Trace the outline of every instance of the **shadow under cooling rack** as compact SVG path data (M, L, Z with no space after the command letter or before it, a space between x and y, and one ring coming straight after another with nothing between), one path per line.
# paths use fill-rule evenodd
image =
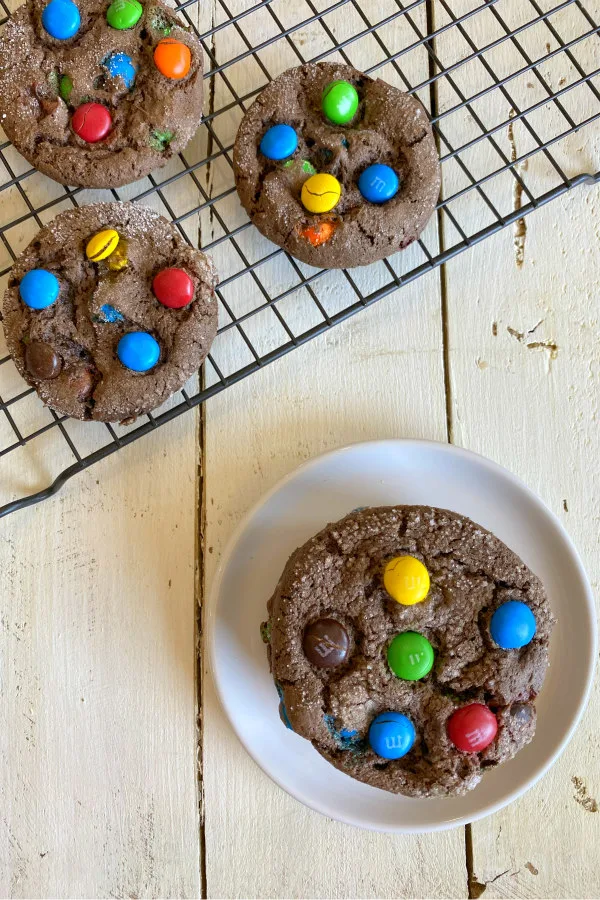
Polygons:
M205 118L190 146L163 169L127 188L109 191L64 188L33 170L6 140L0 147L0 288L6 282L11 263L39 229L63 209L101 200L130 200L152 206L174 223L186 241L211 253L219 271L219 331L204 367L201 389L195 379L159 410L126 427L75 421L46 409L19 377L9 356L0 352L0 517L54 494L68 478L155 429L524 216L577 185L600 181L600 131L592 125L600 116L599 0L412 0L259 0L187 0L176 5L182 18L199 36L205 52ZM319 271L301 264L264 239L249 223L235 192L232 163L233 141L243 114L268 81L290 66L327 59L341 60L419 97L430 113L442 165L442 193L436 212L419 241L383 262L350 271ZM9 15L5 0L0 0L0 27Z

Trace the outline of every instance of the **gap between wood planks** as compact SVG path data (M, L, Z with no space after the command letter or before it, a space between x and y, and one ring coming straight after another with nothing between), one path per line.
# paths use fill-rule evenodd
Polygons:
M196 500L197 520L195 550L195 651L197 742L197 796L199 820L199 853L200 897L207 898L207 882L204 787L203 773L204 769L203 738L204 729L203 676L204 650L203 610L204 588L204 563L206 524L206 490L204 474L204 465L206 442L206 424L204 404L200 404L198 422L198 439L197 443L198 453ZM204 388L204 374L200 373L201 387Z
M442 263L439 268L440 276L440 286L443 367L446 417L446 434L448 443L454 444L450 366L448 297L447 285L446 263ZM467 879L467 896L471 899L481 897L487 886L478 882L474 871L472 829L471 824L466 824L464 830L465 864ZM436 39L432 37L431 46L434 55L429 55L429 91L431 116L437 119L439 111L437 68L434 57L437 57L436 46ZM446 248L444 219L441 206L437 211L438 245L439 252L443 253ZM426 18L428 35L435 33L435 20L433 0L426 0ZM439 135L435 134L438 156L441 156ZM443 170L441 190L443 192Z
M199 828L199 861L201 897L207 898L207 879L203 763L203 668L204 648L203 637L204 561L207 506L204 464L206 441L206 424L205 407L202 403L199 408L198 431L198 460L196 501L197 517L196 538L195 605L197 704L197 753ZM439 267L440 282L443 366L445 395L447 441L453 444L452 398L451 393L446 263ZM473 867L473 850L471 824L464 827L465 849L465 864L467 876L467 892L469 898L479 898L487 886L477 882ZM437 66L429 54L430 100L431 115L435 117L438 113L438 86L435 78ZM441 208L437 210L438 242L440 253L445 249L444 219ZM426 0L427 34L432 34L435 30L433 0ZM215 99L214 79L211 79L209 98L209 115L214 113ZM211 162L206 166L206 184L210 196ZM207 157L212 153L212 135L208 134ZM202 247L201 227L199 222L198 243ZM211 39L211 51L215 50L214 34ZM431 48L435 54L435 37L431 41ZM204 369L199 376L204 387ZM212 222L212 208L209 208L209 221ZM211 25L215 24L214 5ZM436 140L440 154L439 138L436 134Z
M199 855L200 895L203 899L208 897L206 847L204 779L204 681L203 676L204 654L204 629L203 604L205 592L205 570L204 561L206 549L205 540L207 512L206 483L204 475L204 465L206 446L206 416L204 402L199 407L197 448L198 456L196 490L195 595L195 649L197 724L197 790L199 821ZM215 112L215 76L210 79L209 98L209 116ZM211 192L212 162L206 164L206 189L210 198ZM213 139L211 131L208 132L206 154L209 161L213 151ZM202 237L201 220L199 217L198 228L198 246L202 247L203 242ZM201 390L205 387L205 370L203 366L199 373ZM212 59L215 59L215 37L212 33L210 47ZM212 237L213 207L209 206L209 230ZM216 26L215 3L212 4L211 29Z

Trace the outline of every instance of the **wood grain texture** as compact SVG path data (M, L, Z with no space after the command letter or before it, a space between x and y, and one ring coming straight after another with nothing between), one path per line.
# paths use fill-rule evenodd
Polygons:
M598 396L600 377L597 299L600 271L597 251L600 190L584 188L529 218L524 268L517 270L510 233L502 234L447 267L453 432L455 442L492 458L522 477L561 519L578 547L595 591L600 583L598 524L600 520L600 473L598 467ZM523 798L503 812L473 826L474 875L486 888L486 897L597 897L600 892L600 877L593 853L586 852L600 841L600 816L595 798L600 797L600 765L597 752L597 722L600 711L600 695L596 684L588 710L571 744L549 774ZM465 282L471 285L472 306L468 329L460 313Z
M240 518L278 479L307 458L350 441L399 436L445 439L445 420L438 283L434 274L396 295L214 399L206 406L206 559L208 584L221 551ZM208 681L204 696L204 783L208 897L359 897L466 896L463 831L419 837L373 835L330 821L301 806L268 780L245 753L225 720L211 685ZM400 306L402 316L392 314Z
M0 594L3 603L0 624L0 808L0 895L4 897L193 897L199 894L196 758L194 610L195 444L194 416L189 416L114 456L70 482L59 496L0 522Z
M319 816L281 792L249 759L225 720L204 672L201 759L203 781L198 792L194 612L198 454L198 417L189 414L80 476L55 499L0 521L0 895L10 897L219 897L466 897L467 875L463 830L415 838L364 833ZM444 322L439 273L434 272L210 401L204 411L202 571L209 587L221 551L241 517L278 479L307 458L350 441L397 436L447 439L443 335L445 328L451 432L455 442L492 457L524 478L564 520L598 589L599 472L598 467L598 220L600 193L597 189L577 191L528 219L525 235L507 230L447 265ZM472 897L598 897L600 890L593 849L599 842L600 772L594 730L600 703L597 687L589 710L570 748L540 784L507 810L473 826ZM2 468L2 498L40 487L69 461L68 452L41 439ZM215 33L212 48L220 64L278 29L267 10ZM554 151L568 176L599 168L598 133L589 129ZM485 99L486 123L508 121L513 100L521 107L544 96L539 79L527 76L510 85L510 97ZM181 216L198 203L198 189L188 176L168 187L151 204ZM301 290L279 305L296 332L315 324L315 305ZM280 340L280 327L270 310L248 321L245 332L264 352ZM475 192L453 209L468 232L488 224L491 210ZM227 290L227 299L239 314L262 302L255 280L246 275ZM497 142L508 159L529 151L535 143L524 124L497 133ZM514 178L506 172L489 181L487 189L501 214L515 208ZM226 154L196 173L217 194L231 185L231 163ZM349 298L344 277L331 273L314 287L328 311ZM319 23L303 26L294 43L307 58L332 46ZM272 75L300 60L283 40L262 50L261 61ZM535 192L557 183L553 166L539 154L522 173ZM280 257L259 267L270 291L285 290L296 275ZM455 147L475 136L465 110L442 118L442 128ZM368 35L347 49L354 64L365 68L384 58L382 48ZM236 369L246 351L240 333L233 329L218 347L219 363ZM192 239L220 236L218 216L207 211L182 223ZM497 150L484 141L467 156L472 170L482 176L500 164ZM439 39L437 50L446 65L471 51L454 28ZM243 93L261 82L260 66L250 59L226 73ZM238 236L238 248L251 263L272 249L252 228ZM341 40L361 27L357 11L349 8L326 21ZM224 279L244 265L239 252L224 242L214 256ZM272 4L285 28L312 14L304 2ZM217 140L230 144L240 118L237 109L212 120ZM61 189L37 174L27 181L31 201L41 205ZM469 21L469 33L478 45L498 35L488 12ZM388 47L398 49L416 38L404 19L384 29ZM185 155L191 164L218 149L203 127ZM197 21L202 30L226 20L221 3L201 3ZM577 77L573 68L547 64L541 74L553 88ZM206 102L213 110L232 99L224 78L217 75ZM371 22L395 12L395 0L362 0ZM230 229L244 222L234 194L217 205ZM427 76L422 52L403 58L403 69L415 83ZM541 108L538 127L548 137L561 123L556 104ZM515 65L514 48L504 47L488 56L498 70ZM446 165L445 196L464 187L464 175ZM571 115L585 111L585 92L578 88L564 103ZM94 444L94 426L69 423L79 442ZM442 112L458 101L445 79L438 88ZM572 11L555 20L567 40L578 26ZM532 56L544 54L548 36L541 28L527 48ZM355 272L356 281L369 292L384 275ZM30 223L10 239L18 251L34 234ZM421 259L413 247L397 263L407 270ZM22 415L32 428L40 413L35 399ZM474 71L457 69L456 83L468 90ZM81 202L111 199L110 193L83 192ZM529 4L512 4L515 26ZM383 66L379 74L398 84L393 67ZM255 0L231 0L234 14ZM426 237L430 249L437 241L434 221ZM577 51L589 69L591 46ZM459 237L449 228L443 239L448 247ZM445 24L442 5L435 4L438 26ZM199 842L198 803L202 804L202 838ZM179 171L175 160L161 177ZM461 0L461 13L477 0Z
M197 897L201 895L197 766L195 593L198 445L198 414L193 411L68 482L58 496L0 521L0 812L0 896L13 898L62 897ZM46 486L73 458L57 428L2 460L1 494L3 501ZM198 204L198 190L189 179L181 179L145 204L168 216L167 204L177 216ZM83 455L107 441L104 425L69 421L65 427ZM25 435L41 424L40 417L50 417L35 395L17 404L18 423ZM62 188L36 173L25 184L32 203L41 204L60 195ZM10 237L17 252L32 238L37 228L33 221ZM84 191L77 197L80 204L115 199L109 191ZM205 153L205 136L201 132L187 150L195 159ZM195 215L184 221L184 228L196 243L199 219ZM120 191L123 200L150 185L147 179ZM71 205L67 200L41 214L44 223ZM182 169L176 160L158 175L163 179ZM14 154L15 169L22 172L28 166Z
M450 417L453 441L492 458L522 477L562 520L580 550L595 590L600 580L598 525L600 514L600 471L598 467L598 395L600 372L597 299L600 270L597 248L600 190L583 187L527 218L524 226L506 230L446 266L448 356L451 400ZM472 826L472 897L598 897L600 880L593 852L600 838L599 792L600 775L595 724L600 710L600 697L597 686L582 724L562 758L534 789L504 811ZM568 176L600 169L600 133L593 127L583 136L576 134L562 143L553 157ZM508 119L512 99L522 110L543 87L533 73L508 85L510 98L494 98L486 112L488 122ZM520 171L526 186L537 193L555 184L558 176L551 161L539 153ZM513 127L501 129L496 136L499 147L514 160L533 147L532 137L523 123L515 120ZM503 175L487 183L486 192L501 212L513 207L516 199L513 176ZM597 102L584 86L564 95L563 106L576 122L591 114ZM546 84L566 86L578 76L573 66L561 58L538 68ZM534 60L558 45L545 26L529 37L527 50ZM565 41L575 36L581 24L574 8L552 20ZM544 106L540 127L549 130L567 127L561 110L551 104ZM497 152L486 142L476 145L480 170L499 165ZM478 17L470 31L479 47L492 35L490 20ZM575 55L587 71L594 64L593 46L584 42ZM481 202L473 195L467 216L483 215ZM459 187L450 176L443 185L448 193ZM516 24L528 10L514 8ZM442 105L456 101L441 92ZM459 122L456 138L466 135Z
M204 488L206 585L210 585L217 561L238 520L277 480L301 462L328 449L350 442L378 437L415 436L444 439L446 423L443 369L439 274L433 273L213 399L206 406ZM244 752L224 718L207 675L203 699L203 752L207 893L209 897L356 897L466 896L463 832L413 838L370 834L333 822L301 806L268 780ZM316 284L319 297L328 310L349 301L352 291L342 275L332 272ZM314 303L301 290L282 307L297 333L314 323ZM296 34L296 44L307 59L331 45L320 25ZM271 46L264 58L272 75L298 62L286 42ZM261 267L260 276L273 287L290 285L290 266L280 257ZM243 48L243 38L228 29L216 34L214 49L220 62ZM251 279L244 278L227 297L239 309L261 303ZM382 55L372 38L347 49L354 65L366 67ZM242 235L246 256L254 261L273 249L253 228ZM358 29L350 7L343 14L327 16L327 24L339 38ZM265 37L273 27L266 14L244 20L244 34L251 40ZM226 147L232 140L240 118L237 110L230 118L216 116L214 126ZM219 160L212 169L212 192L219 193L231 178L227 160ZM238 360L239 337L220 347L219 364L226 370ZM402 18L386 37L393 48L410 41L410 29ZM426 78L426 58L422 55L406 63L406 72L416 80ZM287 27L308 13L306 6L277 9ZM393 9L393 3L366 3L365 12L375 22ZM226 210L230 225L242 224L245 218L235 197ZM354 270L353 276L368 293L378 275ZM224 275L232 265L231 248L221 244L220 268ZM253 339L275 331L274 319L263 319ZM225 88L215 80L215 110L226 100ZM401 265L414 265L420 251L415 248L406 252ZM203 223L204 234L218 233L218 224L208 217ZM249 67L246 91L261 77ZM428 242L436 242L435 220L428 231ZM396 79L390 66L382 77Z

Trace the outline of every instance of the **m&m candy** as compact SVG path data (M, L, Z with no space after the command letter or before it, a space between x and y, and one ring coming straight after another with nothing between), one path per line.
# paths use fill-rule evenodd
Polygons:
M68 102L73 88L73 81L69 75L64 75L60 77L59 86L59 93L62 99L66 102Z
M110 271L116 272L120 271L128 266L127 247L127 241L121 237L116 248L106 259L106 263Z
M355 88L350 82L343 80L337 80L330 83L325 87L322 97L322 108L326 118L334 124L343 125L351 121L357 112L359 101L359 97Z
M280 719L287 729L293 731L293 728L289 719L285 705L282 699L279 704L279 708L278 710Z
M485 749L495 738L498 727L496 716L487 706L479 703L473 703L456 710L450 717L447 723L447 733L449 738L458 749L467 752L479 752Z
M90 261L95 262L105 259L113 253L119 242L119 233L113 229L105 229L94 235L88 242L86 246L86 256Z
M174 80L178 80L184 78L189 72L191 65L191 53L189 48L186 44L171 38L165 38L158 43L154 52L154 61L157 68L164 76Z
M42 24L47 33L52 37L59 40L66 40L74 36L80 28L81 21L78 7L70 0L50 0L42 12Z
M136 69L131 58L126 53L112 53L103 63L109 74L113 78L121 78L128 90L134 86L136 74Z
M74 132L83 140L89 143L94 143L99 141L106 137L110 131L112 126L112 121L110 113L106 107L98 103L89 102L83 104L77 108L71 120L71 125Z
M398 759L406 755L413 747L416 737L415 729L411 721L404 715L398 712L390 711L378 715L371 724L368 734L369 743L374 752L379 756L386 759Z
M66 371L69 391L75 394L80 401L86 400L93 392L95 385L95 380L90 370L86 367Z
M385 589L392 598L402 605L413 605L424 600L429 592L430 584L429 573L421 561L412 556L406 555L391 559L385 566L383 581Z
M303 638L303 650L308 660L318 668L331 668L336 667L344 663L348 656L350 642L348 633L340 622L331 618L321 618L309 624L305 630Z
M283 163L283 169L289 169L293 168L297 170L299 168L303 172L309 175L313 175L317 173L317 169L313 166L311 162L307 160L289 159Z
M100 307L100 317L101 321L111 324L124 321L124 316L110 304L105 304Z
M434 650L426 637L414 631L407 631L396 636L388 647L387 656L389 667L397 677L406 680L418 680L425 677L431 670L434 660Z
M170 309L179 309L189 304L194 297L194 282L187 272L178 268L172 267L160 271L153 279L152 288L154 294L161 304Z
M169 129L151 129L148 142L152 149L158 152L165 152L168 148L175 134L175 132Z
M298 146L298 138L295 130L290 126L286 124L278 124L268 129L265 133L260 143L260 152L269 159L274 160L282 160L292 156Z
M325 220L301 229L298 233L313 246L316 247L328 242L333 236L337 228L337 222Z
M125 30L134 27L139 20L143 12L143 6L136 0L113 0L106 13L108 25L118 30Z
M536 619L530 608L524 603L520 601L507 601L497 608L492 617L490 623L490 633L494 642L502 649L516 649L527 645L533 638L536 632Z
M153 368L158 362L160 355L160 346L154 337L148 333L139 331L126 333L119 341L117 348L117 355L122 364L128 369L138 372L146 372Z
M35 378L42 380L47 380L55 378L59 375L62 368L62 359L49 344L37 341L33 341L26 346L25 353L25 362L28 372Z
M521 724L526 725L530 723L533 717L533 711L531 706L526 703L522 703L516 702L510 708L510 713L511 717Z
M44 269L33 269L26 273L20 283L19 288L20 297L27 306L33 309L39 310L47 308L57 300L60 289L60 285L56 276L52 273Z
M375 164L370 166L362 172L358 180L358 185L360 192L364 198L371 203L380 204L387 202L395 196L399 188L399 179L395 171L389 166L381 164Z
M312 213L325 213L330 211L338 204L341 194L341 187L340 183L333 175L325 173L320 173L310 176L302 186L301 195L301 199L302 203L307 210Z

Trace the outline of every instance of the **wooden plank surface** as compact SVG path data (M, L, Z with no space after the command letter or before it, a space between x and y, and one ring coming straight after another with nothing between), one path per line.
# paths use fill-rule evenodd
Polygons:
M600 515L600 472L598 464L598 394L600 375L597 296L600 277L597 215L600 189L582 187L454 260L446 267L447 347L450 395L449 417L452 441L494 459L520 476L560 517L574 539L596 591L600 580L598 522ZM600 791L600 769L595 736L600 700L597 686L582 725L561 759L533 790L506 810L472 826L471 896L494 897L599 897L600 881L595 859L584 851L600 841L600 817L596 800ZM565 88L581 77L575 64L590 72L597 64L597 41L583 41L574 48L574 64L561 55L507 84L507 95L488 95L483 115L489 128L544 97L545 86ZM552 161L540 152L518 168L526 189L521 194L512 175L504 174L485 183L486 194L502 214L527 201L527 188L536 195L551 188L560 177ZM545 103L529 120L543 141L569 127L565 113L579 122L598 108L587 86L582 85L563 95L560 106ZM553 159L568 177L600 169L600 130L595 126L552 147ZM499 150L514 161L535 147L535 137L518 117L494 134ZM544 25L523 36L520 44L533 60L559 47L556 37ZM572 6L550 22L565 42L573 39L589 27ZM474 18L468 33L478 47L497 36L497 24L490 13ZM487 56L496 74L525 63L521 51L515 47ZM498 151L485 140L474 147L481 176L501 165ZM473 137L471 124L455 115L442 120L456 146ZM469 224L490 214L473 191L464 213ZM468 45L449 36L440 48L445 65L453 52L459 56L470 52ZM517 27L531 15L528 4L512 5L511 27ZM456 104L456 94L443 79L440 85L441 109ZM461 187L456 169L449 169L443 186L447 196Z
M227 539L242 516L278 479L307 458L343 443L379 437L416 436L444 440L445 416L441 346L441 323L438 284L435 274L386 301L214 399L206 408L205 484L207 517L205 544L208 582ZM268 780L248 757L224 719L209 680L204 692L204 784L207 881L208 897L312 897L467 896L463 831L459 830L437 835L410 837L370 834L329 820L301 806ZM420 352L411 352L417 334Z
M58 497L0 522L0 595L3 601L0 626L0 897L196 897L200 892L196 768L194 581L196 438L193 415L124 450L73 480Z
M215 398L206 406L204 484L206 584L210 584L216 562L237 522L268 488L299 463L332 447L367 438L405 435L445 439L446 430L439 275L434 273ZM330 821L305 808L272 784L247 756L235 738L218 705L211 682L206 679L203 700L203 754L207 896L212 897L298 897L467 896L463 832L413 838L370 834ZM314 323L314 304L300 291L284 309L297 334ZM343 277L333 272L315 286L326 308L349 298L350 289ZM294 36L306 59L326 50L331 44L320 25ZM243 48L243 39L230 28L215 35L215 51L220 62ZM299 61L282 41L271 47L265 61L272 75ZM366 67L383 56L371 38L347 49L354 64ZM339 14L327 16L327 25L339 39L361 27L350 8ZM260 277L287 288L291 273L285 260L261 266ZM402 69L416 83L427 78L427 59L423 52L405 61ZM402 18L385 34L390 46L397 49L415 38ZM248 40L264 39L270 26L267 14L243 21ZM243 248L251 261L273 249L251 229ZM240 116L213 123L225 146L233 139ZM394 4L370 2L364 7L372 22L393 11ZM246 278L229 301L249 304L254 285ZM225 160L215 166L213 189L217 194L230 176ZM287 10L277 7L287 26L308 10L300 4ZM225 368L235 359L239 344L232 339L218 360ZM244 221L235 197L227 211L236 226ZM216 79L214 101L216 110L226 99L226 88ZM225 274L230 261L230 248L223 247L220 265ZM368 291L375 288L358 269L353 275ZM420 251L410 250L402 263L415 265ZM245 90L249 90L260 74L249 69ZM435 220L426 239L435 247ZM399 76L389 66L383 76L393 80ZM416 15L420 27L426 27L422 13ZM423 864L436 858L436 865Z
M0 520L0 856L0 896L13 898L60 897L199 897L201 892L197 755L197 686L195 626L198 412L192 412L76 477L53 499ZM2 460L2 501L46 487L59 472L74 461L65 440L55 430ZM179 215L199 204L198 191L187 177L145 203L168 216L163 200ZM107 441L101 424L67 422L68 434L83 454ZM11 408L24 435L36 429L49 414L34 397ZM36 173L24 185L30 200L39 206L59 196L63 188ZM34 220L8 234L15 252L19 252L36 232ZM109 191L85 191L77 196L80 204L115 199ZM205 154L206 137L202 129L187 150L193 159ZM123 200L151 186L147 179L118 192ZM72 205L66 200L41 214L44 223ZM183 223L191 238L197 241L199 222L196 215ZM15 152L9 151L17 172L29 168ZM176 160L160 174L163 179L182 169Z
M510 233L501 234L447 267L453 432L455 442L497 460L525 480L563 521L580 552L596 593L600 582L598 523L600 519L600 472L598 466L598 399L600 384L600 351L598 343L598 297L600 266L597 250L600 189L582 188L529 218L524 265L518 270ZM583 722L562 758L534 789L504 811L473 826L473 880L486 887L485 897L599 897L600 880L595 859L583 850L600 843L600 817L596 800L600 795L600 764L597 751L597 723L600 712L600 697L597 684ZM464 328L464 283L470 284L469 327Z
M414 838L369 834L333 822L307 810L272 784L245 754L223 716L206 672L202 680L202 783L198 791L194 609L196 561L208 586L221 551L242 515L283 475L308 457L351 441L395 436L447 439L447 411L453 441L492 457L524 478L564 520L598 586L599 477L598 464L598 215L600 195L599 189L575 192L527 220L527 233L506 231L447 265L443 298L439 273L432 273L207 403L202 425L190 414L81 475L58 497L0 522L0 869L1 897L467 897L598 897L600 889L592 848L598 844L600 775L593 726L599 710L598 692L579 732L557 766L524 799L472 828L472 858L466 859L464 830ZM264 40L276 27L266 13L215 33L212 48L220 62L245 50L245 40ZM568 175L600 167L596 132L588 130L555 153ZM32 489L47 477L43 453L34 460L16 455L1 490ZM304 291L280 305L297 332L315 323L315 306ZM489 223L490 209L474 194L454 210L462 227L470 231ZM518 121L496 136L508 159L532 148L532 137ZM187 177L164 192L177 216L197 203L197 190ZM299 61L288 44L280 41L260 54L271 75ZM296 42L306 57L328 50L330 42L320 25L304 27ZM501 174L488 188L501 214L515 208L513 176ZM260 302L255 282L245 275L226 296L239 312ZM538 155L524 172L531 189L550 188L556 177L551 165ZM231 184L230 164L224 156L197 173L217 192ZM272 291L288 287L295 273L279 258L259 271ZM465 110L441 120L454 146L474 136ZM333 274L318 282L318 297L332 311L348 286ZM239 365L244 342L234 328L218 348L220 364ZM348 50L357 66L368 67L383 57L372 37ZM278 322L265 316L246 326L250 338L277 344ZM470 51L452 28L437 48L446 65ZM266 243L251 229L240 234L237 246L251 263L265 253ZM497 164L497 151L478 143L468 162L481 176ZM193 238L199 223L203 242L220 233L218 218L208 213L184 224ZM224 243L214 253L223 278L241 266L239 254ZM252 60L236 68L235 90L250 90L261 73ZM215 134L227 146L240 117L233 111L214 119ZM275 5L285 28L310 14L305 4ZM403 22L385 29L386 42L395 49L415 39ZM202 29L223 21L222 7L214 0L198 9ZM217 208L231 229L244 220L234 195ZM543 87L527 77L510 89L521 106ZM326 19L338 37L350 36L358 21L344 14ZM392 0L363 0L371 22L398 7ZM414 83L427 75L422 53L402 64ZM232 98L219 76L207 101L215 109ZM33 201L40 204L55 187L38 177L29 184ZM485 116L508 117L512 104L486 98ZM477 17L468 26L475 42L485 41L491 23ZM464 186L464 175L447 164L446 195ZM443 82L438 93L442 112L458 101L453 89ZM201 160L210 144L204 128L187 161ZM574 73L549 66L543 73L554 87ZM516 62L506 47L492 59L499 70ZM200 489L204 524L198 544L196 492ZM553 106L538 125L557 126L557 109ZM405 269L418 261L418 249L402 256ZM434 221L425 237L430 248L438 245ZM386 66L381 76L395 82L398 73ZM449 246L458 236L449 228L443 238ZM234 13L250 0L230 1ZM526 6L512 4L516 22ZM355 273L363 289L377 287ZM456 74L459 87L474 75ZM565 38L573 20L562 22ZM583 108L583 95L569 109Z

